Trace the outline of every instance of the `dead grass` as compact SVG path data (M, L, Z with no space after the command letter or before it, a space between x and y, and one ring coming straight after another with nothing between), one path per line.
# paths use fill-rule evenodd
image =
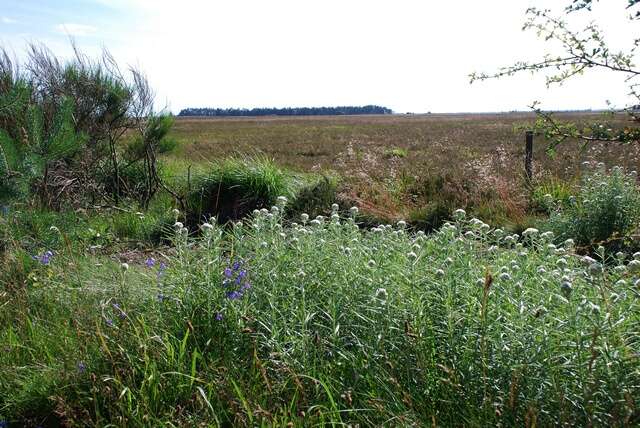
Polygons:
M358 116L228 118L178 118L171 136L178 140L179 148L172 156L181 162L198 164L234 154L264 154L283 166L302 172L312 171L339 174L342 178L342 193L370 210L392 217L407 216L412 210L430 203L441 196L422 189L433 180L444 177L445 181L440 191L455 197L455 203L471 206L481 206L490 211L497 206L507 218L517 218L525 215L527 200L523 177L524 137L516 128L534 122L533 114L459 114ZM575 143L565 145L554 159L545 154L546 142L539 138L535 142L534 167L537 179L556 177L566 179L578 175L582 161L593 160L634 168L639 167L640 151L638 147L596 144L583 151ZM580 122L603 118L597 114L564 114L562 118ZM623 124L623 116L612 119L613 126ZM389 155L394 150L399 150L404 156Z

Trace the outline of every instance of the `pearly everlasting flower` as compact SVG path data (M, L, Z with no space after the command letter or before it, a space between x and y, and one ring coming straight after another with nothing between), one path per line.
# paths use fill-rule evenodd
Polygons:
M502 272L499 276L498 278L502 281L507 281L511 280L511 278L510 274L506 272Z
M331 207L332 212L336 212L340 209L339 208L338 204L334 203L331 206Z
M178 221L174 223L173 227L178 231L179 231L184 227L183 223L182 223Z
M201 225L201 229L205 232L207 232L212 230L215 228L209 223L205 223Z
M358 207L354 206L349 209L350 214L354 217L358 214L359 210Z
M129 267L128 263L124 262L125 263L121 263L121 269L124 271L126 271L130 268Z
M407 255L408 258L411 259L415 259L413 260L417 259L417 254L414 252L409 252Z
M618 265L614 267L614 272L621 273L623 273L627 271L627 267L624 265Z
M599 263L598 262L591 264L589 267L589 272L593 275L597 275L602 273L602 265Z
M378 288L375 293L375 297L382 300L386 300L388 296L387 290L384 288Z
M456 220L462 220L466 217L466 213L465 210L461 209L456 209L453 214L453 218Z
M537 235L538 235L539 232L538 229L534 228L527 228L522 234L523 237L533 237Z
M406 226L406 222L403 220L401 220L397 222L397 226L402 229L404 229Z
M636 259L635 259L631 261L630 261L627 266L628 270L632 273L635 273L640 272L640 260Z
M545 240L550 241L554 238L554 233L551 231L546 231L541 234L540 237Z
M436 277L441 278L445 276L445 271L442 269L437 269L435 272Z
M372 268L376 266L376 262L372 259L370 259L367 264L369 268Z

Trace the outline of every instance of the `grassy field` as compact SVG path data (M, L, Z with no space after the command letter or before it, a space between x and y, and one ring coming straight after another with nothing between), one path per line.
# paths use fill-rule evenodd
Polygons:
M531 113L507 114L454 114L306 117L284 118L273 117L255 118L178 118L171 135L179 142L179 149L172 157L182 171L186 165L197 165L235 154L264 154L283 166L301 172L314 172L338 175L341 179L341 193L348 199L383 217L393 219L408 218L438 200L451 200L457 206L473 207L489 221L497 218L520 219L526 215L529 203L524 183L524 127L531 125L536 119ZM583 150L575 142L564 145L558 156L547 156L547 142L539 136L534 146L534 170L537 183L544 184L558 178L571 181L579 176L582 162L598 160L607 164L636 168L640 165L640 151L638 147L595 144ZM559 118L581 122L600 120L613 126L625 125L625 117L605 117L599 113L561 114Z
M517 129L532 122L530 114L287 118L178 119L171 134L177 148L162 155L162 173L168 184L186 193L188 211L166 191L156 195L147 210L129 199L120 205L54 210L39 205L36 198L16 201L0 210L0 427L214 427L403 426L420 427L551 426L632 427L640 424L640 263L639 146L563 146L554 158L547 156L542 138L536 141L535 178L531 184L523 179L523 132ZM244 200L241 219L232 216ZM572 119L589 120L597 116L580 114Z

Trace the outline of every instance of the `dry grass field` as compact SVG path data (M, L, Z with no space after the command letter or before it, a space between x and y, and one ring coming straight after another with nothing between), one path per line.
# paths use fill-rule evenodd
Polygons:
M535 121L534 115L526 113L505 114L440 114L418 115L229 118L178 118L171 135L179 142L177 153L172 154L184 164L200 164L236 154L262 154L295 171L330 174L340 176L342 194L377 213L390 218L409 217L435 201L445 200L447 204L471 207L486 217L517 219L526 215L528 190L524 184L524 128ZM536 183L543 184L560 178L569 182L578 177L582 161L597 161L634 168L639 167L640 151L638 147L596 144L582 150L576 143L566 143L553 158L546 153L548 143L541 137L537 137L534 146L534 166ZM623 126L626 119L621 116L613 118L594 113L559 114L560 119L581 122L600 120L607 126Z

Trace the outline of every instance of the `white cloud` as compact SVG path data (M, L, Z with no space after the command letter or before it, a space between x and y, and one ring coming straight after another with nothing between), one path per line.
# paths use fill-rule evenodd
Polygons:
M55 30L58 32L66 35L82 37L83 36L87 36L93 34L97 31L96 27L89 25L73 23L64 23L55 26Z
M7 17L3 17L0 19L3 24L13 24L17 23L17 21L11 18Z

